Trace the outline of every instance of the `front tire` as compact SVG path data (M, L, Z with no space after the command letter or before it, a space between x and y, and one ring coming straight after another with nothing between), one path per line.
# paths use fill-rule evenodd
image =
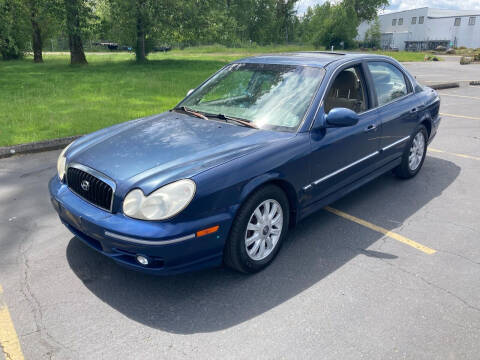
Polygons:
M229 237L225 246L224 257L224 261L226 265L238 271L246 273L254 273L260 271L271 263L278 253L288 231L289 217L289 205L288 200L283 190L276 186L272 185L267 185L254 192L245 202L241 207L232 225Z
M427 148L427 144L428 134L424 125L420 125L416 130L405 148L404 152L402 156L402 162L398 167L394 169L395 174L399 177L405 179L411 178L415 176L420 170L422 166L425 159Z

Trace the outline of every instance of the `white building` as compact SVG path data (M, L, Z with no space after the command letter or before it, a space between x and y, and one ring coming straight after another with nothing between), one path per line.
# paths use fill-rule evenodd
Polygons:
M381 38L381 46L385 49L397 48L400 50L419 50L434 49L439 45L447 47L455 47L480 48L480 11L456 10L444 10L425 7L421 8L379 15L380 26L382 35ZM363 41L365 37L365 33L372 24L365 22L359 25L357 40Z

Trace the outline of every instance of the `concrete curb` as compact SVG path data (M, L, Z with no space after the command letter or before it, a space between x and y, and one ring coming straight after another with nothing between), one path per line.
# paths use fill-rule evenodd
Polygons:
M428 86L433 89L438 90L443 89L456 88L460 87L460 83L458 82L451 82L449 83L445 83L429 84Z
M67 137L49 140L16 145L4 147L0 147L0 158L4 158L18 154L30 153L46 151L58 149L63 148L74 140L78 138L83 135L76 135Z

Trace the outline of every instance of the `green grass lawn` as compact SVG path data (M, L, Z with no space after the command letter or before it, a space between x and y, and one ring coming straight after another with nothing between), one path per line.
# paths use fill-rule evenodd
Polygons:
M44 54L44 64L34 64L30 57L20 61L0 62L0 146L4 146L88 133L113 124L165 111L171 108L183 98L189 89L197 86L206 78L228 62L241 57L259 53L305 50L313 50L311 48L299 46L265 47L246 49L232 49L219 46L206 46L149 55L149 63L139 65L133 62L133 55L125 53L87 53L88 66L69 66L69 54ZM401 61L422 61L424 53L388 53Z

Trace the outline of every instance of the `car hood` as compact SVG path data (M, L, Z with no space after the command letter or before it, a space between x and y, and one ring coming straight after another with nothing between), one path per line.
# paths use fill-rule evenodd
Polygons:
M200 172L228 161L265 146L272 142L281 141L293 137L294 133L285 133L254 129L224 122L202 119L174 112L170 112L117 125L86 136L76 141L66 154L68 163L80 163L98 171L116 181L118 190L126 189L135 186L141 187L148 193L162 185L180 178L190 177Z

